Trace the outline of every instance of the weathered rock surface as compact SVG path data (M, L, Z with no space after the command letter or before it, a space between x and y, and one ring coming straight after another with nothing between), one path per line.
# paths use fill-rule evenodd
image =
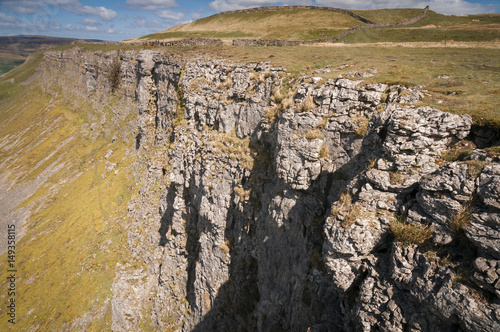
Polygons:
M113 330L134 331L144 321L154 330L199 331L405 331L500 331L500 165L478 149L463 161L443 162L440 155L455 143L468 137L472 123L470 117L449 114L429 107L408 107L423 97L418 88L390 87L342 78L317 86L308 80L294 81L281 69L265 64L242 64L224 60L184 59L156 51L128 51L121 54L77 51L49 54L45 60L47 73L55 68L74 72L74 84L91 99L113 91L109 77L114 61L120 61L120 85L116 90L136 102L139 118L135 147L138 153L136 174L141 190L128 209L134 221L129 230L130 255L145 267L120 266L113 288ZM422 244L405 244L390 231L396 216L412 226L430 227L433 231L432 240ZM284 94L280 89L286 84L296 87ZM457 226L458 216L465 216L465 222ZM480 170L472 170L479 160ZM388 104L382 104L386 92Z

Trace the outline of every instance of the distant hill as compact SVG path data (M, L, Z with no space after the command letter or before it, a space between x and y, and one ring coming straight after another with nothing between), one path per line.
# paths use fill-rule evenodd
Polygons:
M227 40L241 38L275 40L310 40L330 38L358 25L365 25L367 21L379 23L393 23L408 20L421 14L424 9L398 9L356 10L350 11L351 15L346 12L337 12L318 9L295 9L285 6L255 11L236 11L221 13L189 23L172 27L163 31L142 37L137 40L166 40L188 38L218 38ZM457 41L494 41L500 38L500 14L476 15L442 15L430 10L425 18L419 22L403 27L358 30L341 41L346 42L396 42L419 41L428 42L441 41L445 39ZM354 16L359 15L364 21Z
M20 35L18 36L0 36L0 75L1 75L11 70L24 62L29 55L34 52L62 45L69 44L78 39L76 38L68 38L44 36L34 36ZM100 41L98 40L89 40L88 41Z

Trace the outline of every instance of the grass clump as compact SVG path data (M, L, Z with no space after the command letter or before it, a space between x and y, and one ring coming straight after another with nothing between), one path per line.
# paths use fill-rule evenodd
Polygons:
M364 137L367 131L368 127L369 120L368 119L366 116L358 116L353 118L353 122L356 126L357 127L355 131L357 137L358 136L360 138Z
M332 216L335 218L338 216L341 211L345 210L348 206L352 204L352 197L349 192L344 192L340 194L339 200L335 202L332 206L330 211Z
M332 217L337 218L343 211L343 214L340 226L346 229L352 226L357 220L366 216L367 215L363 208L362 204L358 202L352 204L352 198L351 194L347 192L342 192L339 197L339 200L335 202L332 206L330 210Z
M367 167L368 170L376 168L377 164L377 159L372 159L368 162Z
M239 196L241 202L242 202L249 199L251 193L251 189L247 190L240 186L234 188L234 192Z
M467 171L470 176L474 178L476 178L480 175L483 170L485 166L489 164L489 162L478 160L469 160L464 162L468 166Z
M390 171L389 174L390 183L394 185L400 185L404 183L405 181L405 176L402 174L398 172L394 171Z
M298 112L307 112L315 109L316 108L316 104L314 103L313 96L309 94L310 95L307 95L304 101L298 106L297 111Z
M466 204L460 209L460 210L449 219L449 223L448 228L456 234L461 234L464 230L469 224L471 220L471 204L470 202Z
M324 138L322 133L321 130L316 128L317 129L312 129L307 132L304 136L307 140L322 139Z
M409 246L414 244L418 245L422 244L431 238L433 234L433 229L429 226L421 226L408 224L407 222L400 219L401 218L397 218L392 220L390 224L390 229L394 237L405 246Z
M353 225L358 219L362 218L365 214L362 206L361 203L357 202L356 203L352 205L348 208L347 212L342 221L341 226L346 229Z
M466 159L471 156L473 151L476 147L474 143L470 141L462 140L453 145L450 149L442 153L442 159L448 162L461 161Z
M318 155L320 159L325 159L329 158L329 150L327 146L323 145L322 145L321 149L320 147L319 155Z
M500 146L494 146L492 147L486 148L486 150L489 156L494 157L500 157Z

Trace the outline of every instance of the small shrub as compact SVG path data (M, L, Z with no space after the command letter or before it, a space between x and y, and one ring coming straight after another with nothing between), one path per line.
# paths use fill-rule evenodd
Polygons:
M318 139L323 139L323 135L320 129L311 129L306 133L304 137L309 140Z
M396 218L390 222L390 228L393 236L405 246L408 246L414 244L418 245L422 244L431 238L433 234L432 228L429 226L423 226L411 225L400 219Z
M109 79L112 91L115 91L120 85L121 77L120 73L121 63L118 59L115 59L112 64L111 68L109 72Z

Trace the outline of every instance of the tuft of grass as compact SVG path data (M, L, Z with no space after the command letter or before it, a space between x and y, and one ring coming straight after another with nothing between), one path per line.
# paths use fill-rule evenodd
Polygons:
M442 159L449 162L459 161L467 159L471 155L473 151L476 147L474 143L470 141L462 140L453 145L450 149L442 153Z
M460 209L460 210L449 219L449 223L448 228L456 234L458 234L462 233L465 228L470 224L471 218L471 214L470 210L471 208L471 204L470 202L466 204Z
M339 215L340 212L344 210L349 206L351 205L352 201L352 197L349 192L344 192L340 194L339 199L339 200L332 204L330 211L332 216L335 218Z
M219 248L225 252L227 254L231 253L230 252L230 249L228 245L229 243L230 242L226 240L226 242L223 242L219 244Z
M357 127L355 131L356 135L360 138L364 137L367 131L369 121L367 117L363 116L357 116L352 119L353 122L356 126Z
M251 193L251 189L247 190L240 186L234 188L234 192L240 197L240 201L243 202L249 199Z
M499 146L495 146L487 148L486 149L487 152L489 156L494 157L500 157L500 144Z
M415 244L420 245L432 238L433 232L432 228L429 226L422 226L412 225L398 218L396 218L390 222L390 229L394 237L405 246L409 246Z
M319 153L319 158L321 159L325 159L329 158L329 150L327 146L323 145L321 146Z
M352 226L356 221L366 215L365 214L365 213L362 206L358 201L354 204L349 206L347 212L342 221L341 226L346 229Z
M317 107L315 103L314 102L312 95L307 95L305 99L297 108L297 112L308 112L315 109Z
M324 138L323 134L320 129L315 128L308 131L304 136L307 140L322 139Z
M375 168L377 165L377 159L371 159L368 164L367 167L368 170Z
M478 177L483 170L485 166L489 164L489 162L478 160L467 160L465 162L467 166L467 171L471 177L476 178Z
M402 174L398 172L394 171L390 171L389 174L390 183L394 185L398 185L403 184L405 180L405 176Z

